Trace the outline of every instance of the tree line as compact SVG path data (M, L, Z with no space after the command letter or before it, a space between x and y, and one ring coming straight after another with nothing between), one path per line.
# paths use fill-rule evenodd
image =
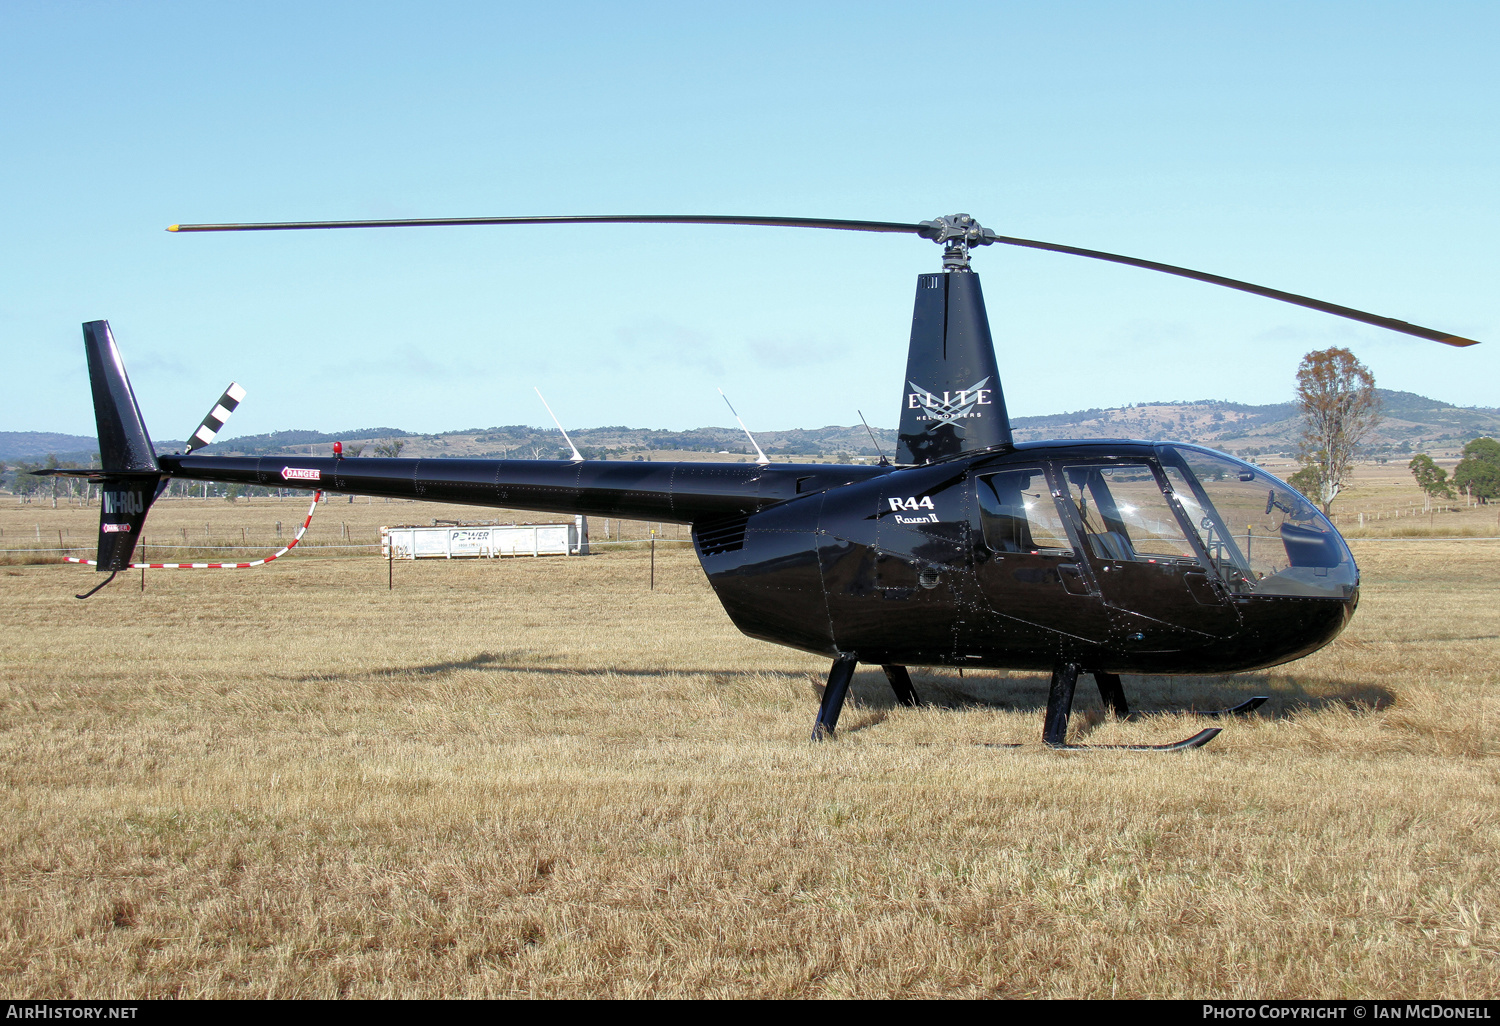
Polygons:
M1426 454L1419 454L1410 462L1409 467L1420 488L1431 498L1456 499L1459 493L1485 504L1500 498L1500 442L1488 437L1471 440L1463 449L1462 456L1451 477Z

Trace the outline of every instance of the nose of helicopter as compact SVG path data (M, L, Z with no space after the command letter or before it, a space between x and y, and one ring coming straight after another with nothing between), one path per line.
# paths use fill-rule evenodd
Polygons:
M1358 605L1359 589L1353 586L1344 598L1316 598L1256 596L1241 601L1239 610L1243 626L1241 635L1252 647L1256 668L1279 664L1309 655L1333 641L1350 621Z

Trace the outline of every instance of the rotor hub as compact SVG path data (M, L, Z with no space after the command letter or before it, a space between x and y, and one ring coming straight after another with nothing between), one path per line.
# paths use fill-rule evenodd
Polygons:
M980 225L971 215L960 213L919 223L918 235L944 246L943 265L944 271L969 271L970 251L971 247L991 244L998 237L995 232Z

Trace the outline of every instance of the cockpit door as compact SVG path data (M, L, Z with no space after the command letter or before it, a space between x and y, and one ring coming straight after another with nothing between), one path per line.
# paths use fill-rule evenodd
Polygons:
M1085 564L1079 562L1076 545L1065 524L1052 483L1041 464L976 472L973 476L978 518L974 575L989 607L998 615L986 641L990 647L1005 647L1003 639L1014 636L1018 649L1034 650L1051 633L1102 644L1108 637L1108 621L1099 592Z
M1194 646L1235 631L1239 620L1224 588L1210 577L1173 504L1165 478L1150 462L1111 461L1062 462L1058 469L1065 491L1063 506L1081 535L1084 552L1106 605L1113 610L1111 640L1128 650L1143 651Z

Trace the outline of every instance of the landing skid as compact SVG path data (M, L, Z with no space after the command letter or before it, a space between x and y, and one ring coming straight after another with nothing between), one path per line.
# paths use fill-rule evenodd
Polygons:
M1217 719L1235 716L1247 716L1269 700L1269 696L1255 696L1235 706L1226 709L1209 711L1195 711L1190 714L1205 718Z
M1180 751L1202 747L1219 734L1222 728L1207 728L1184 740L1160 745L1071 745L1066 742L1067 728L1077 682L1081 669L1077 664L1063 663L1055 669L1051 679L1043 732L1043 743L1050 748L1067 751L1106 750L1147 751ZM1119 675L1096 671L1095 676L1103 700L1119 718L1129 714ZM1251 711L1267 700L1260 696L1231 709L1199 714L1214 718Z
M1188 738L1171 743L1155 745L1142 744L1132 745L1080 745L1047 743L1047 747L1060 751L1094 751L1109 750L1132 751L1156 751L1167 752L1188 750L1204 746L1221 732L1222 728L1207 728ZM1026 746L1014 743L984 743L982 747L1018 749Z
M1122 745L1072 745L1066 744L1048 745L1056 750L1071 751L1121 750L1128 751L1157 751L1168 752L1189 750L1204 746L1221 732L1222 728L1215 727L1205 729L1188 738L1171 743L1154 745L1144 744Z
M1120 678L1117 674L1095 671L1093 675L1098 686L1103 704L1119 719L1126 719L1130 714ZM1187 714L1212 719L1249 715L1269 700L1269 696L1257 696L1230 708L1218 710L1191 711Z
M1114 750L1171 752L1200 748L1217 736L1223 728L1206 728L1185 739L1165 744L1099 745L1071 745L1066 742L1067 728L1077 682L1081 669L1078 664L1066 663L1055 668L1051 679L1042 740L1047 747L1062 751ZM813 742L832 739L857 663L856 654L841 654L832 664L812 734ZM1095 672L1101 698L1116 716L1123 718L1130 713L1118 675ZM899 702L907 706L918 706L922 703L915 693L905 667L887 664L883 668ZM1200 716L1214 719L1250 713L1268 700L1268 696L1257 696L1231 708L1195 713ZM983 747L1018 748L1022 745L992 743Z

